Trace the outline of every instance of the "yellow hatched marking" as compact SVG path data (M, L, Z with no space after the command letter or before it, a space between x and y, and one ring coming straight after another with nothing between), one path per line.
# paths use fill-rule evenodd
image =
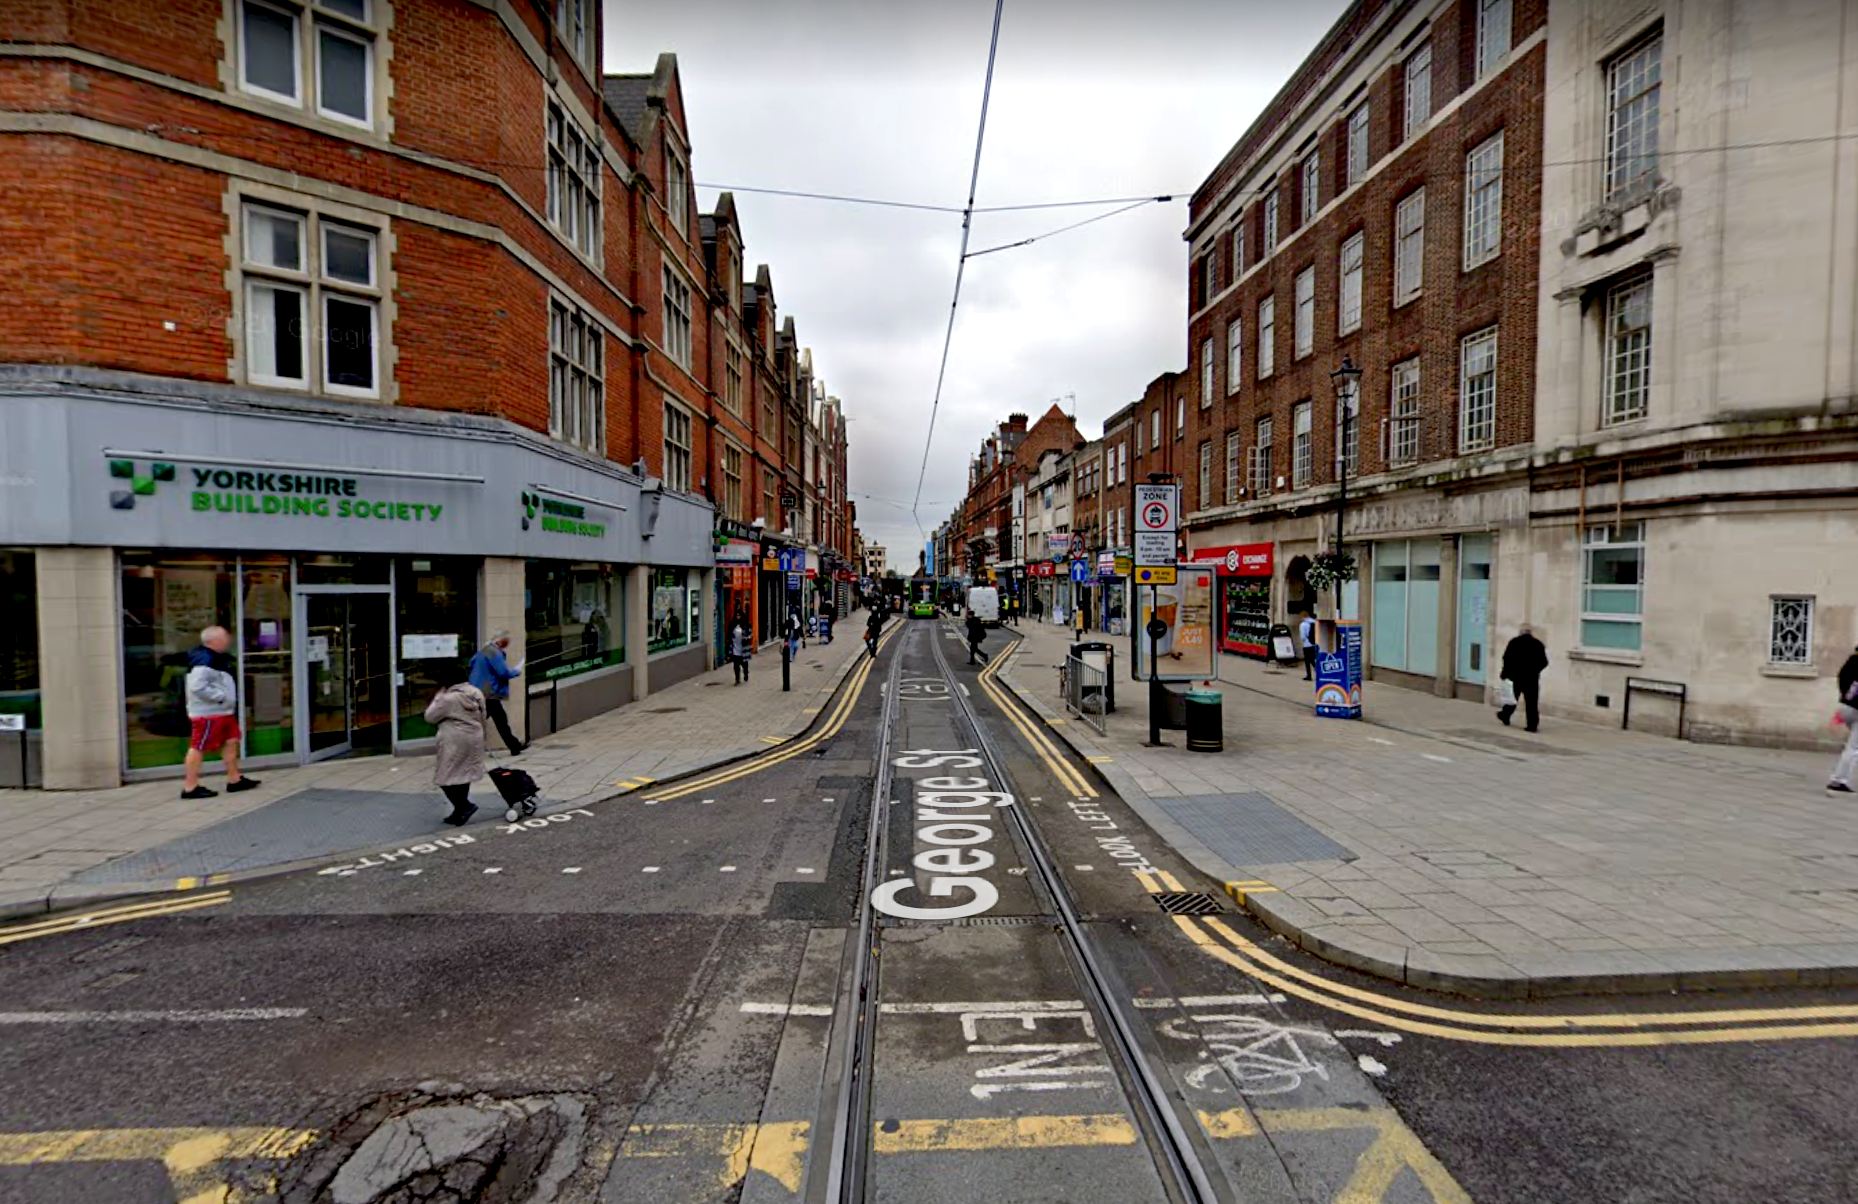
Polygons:
M1164 870L1159 870L1157 875L1167 890L1175 892L1185 892L1186 888L1171 872Z
M872 1151L882 1154L1134 1145L1138 1137L1133 1125L1120 1113L1088 1115L1002 1117L901 1121L892 1129L879 1128L872 1137Z
M237 1204L274 1194L276 1182L260 1184L260 1197L235 1191L222 1180L221 1165L229 1161L253 1159L282 1162L307 1148L319 1135L314 1131L266 1127L217 1128L167 1128L74 1130L31 1133L0 1133L0 1166L25 1166L77 1162L161 1162L168 1172L179 1204Z
M1134 873L1145 893L1152 894L1159 893L1158 884L1152 874L1146 871L1136 870Z

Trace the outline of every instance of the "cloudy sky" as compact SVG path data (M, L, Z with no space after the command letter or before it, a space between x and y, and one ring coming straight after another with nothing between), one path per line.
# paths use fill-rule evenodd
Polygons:
M647 72L661 51L676 52L688 109L701 206L709 210L721 185L735 186L750 264L770 264L780 314L794 317L803 344L850 419L850 485L864 533L891 549L890 567L913 572L922 541L913 512L960 243L960 216L750 194L745 185L962 207L969 181L994 4L989 0L606 0L606 70ZM1009 411L1038 415L1057 399L1090 438L1158 373L1185 367L1185 200L1344 9L1346 0L1006 0L976 207L1173 194L1176 202L1150 205L1030 245L969 260L921 497L920 524L931 531L961 498L968 455ZM1040 235L1114 207L975 215L969 252Z

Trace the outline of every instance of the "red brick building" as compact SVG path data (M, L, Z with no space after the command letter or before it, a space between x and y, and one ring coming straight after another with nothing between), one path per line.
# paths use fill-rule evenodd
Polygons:
M419 716L436 680L491 633L506 628L528 667L509 709L518 731L549 732L710 666L725 606L748 602L766 620L791 601L787 577L851 554L842 428L835 408L818 525L800 522L809 482L803 457L815 383L791 317L777 317L769 268L748 272L743 228L731 196L698 213L682 81L670 54L643 75L601 76L601 7L592 0L125 0L23 0L0 12L0 254L8 283L0 324L10 422L0 472L36 483L34 504L0 506L0 549L16 595L37 598L31 650L0 689L29 700L35 778L70 788L172 770L182 751L163 703L174 660L209 622L235 631L248 761L290 764L356 749L415 750L432 736Z
M1374 676L1428 689L1482 695L1489 655L1496 528L1526 508L1528 457L1533 431L1541 183L1545 7L1542 0L1357 0L1194 194L1190 209L1188 364L1169 396L1146 396L1148 448L1136 447L1138 475L1156 463L1181 477L1190 549L1275 546L1271 619L1291 623L1305 611L1336 618L1337 595L1310 589L1303 576L1315 554L1335 547L1339 521L1361 577L1341 590L1341 617L1367 619ZM1347 362L1361 373L1346 403L1333 374Z

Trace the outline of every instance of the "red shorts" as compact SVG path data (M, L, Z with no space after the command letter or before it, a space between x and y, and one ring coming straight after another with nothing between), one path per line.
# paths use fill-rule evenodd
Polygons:
M236 743L242 733L236 716L226 715L191 719L190 748L205 753L219 752L228 742Z

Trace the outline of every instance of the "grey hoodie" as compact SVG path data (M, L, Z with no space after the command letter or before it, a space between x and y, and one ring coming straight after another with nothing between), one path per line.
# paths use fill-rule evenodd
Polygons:
M237 684L232 672L233 660L228 654L216 652L202 645L189 652L189 669L185 685L185 703L189 718L208 718L234 715L237 709Z

